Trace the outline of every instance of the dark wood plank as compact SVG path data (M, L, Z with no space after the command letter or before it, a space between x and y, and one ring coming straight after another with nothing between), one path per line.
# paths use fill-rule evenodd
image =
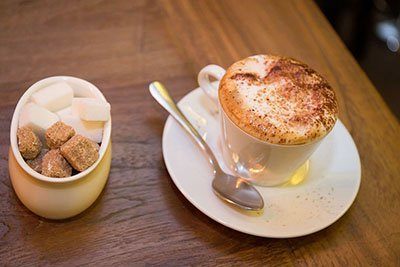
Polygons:
M174 1L93 1L1 1L0 6L0 240L0 263L7 265L65 265L96 264L209 265L213 264L230 265L378 265L387 266L400 264L400 166L398 156L400 148L400 126L382 99L313 2L309 1ZM358 197L350 210L335 224L324 230L306 237L291 239L269 239L250 236L229 229L212 221L191 205L179 192L171 181L164 165L161 152L161 137L163 125L167 115L156 105L147 92L147 84L154 79L163 81L177 100L196 86L196 74L206 64L215 63L226 67L238 59L257 53L276 53L294 57L306 62L326 76L339 95L340 117L350 131L359 149L362 163L362 184ZM12 189L8 174L7 161L10 119L16 102L29 85L42 78L59 74L76 76L89 80L100 87L112 105L113 127L113 158L110 179L101 197L88 210L74 218L59 222L46 220L31 213L20 203Z

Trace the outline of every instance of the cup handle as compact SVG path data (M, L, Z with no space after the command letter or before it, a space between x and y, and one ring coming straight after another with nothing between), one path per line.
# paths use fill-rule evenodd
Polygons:
M210 76L215 78L217 81L221 80L224 75L226 71L221 67L217 65L209 65L201 69L201 70L198 75L198 82L201 88L208 97L217 105L218 105L218 89L210 80Z

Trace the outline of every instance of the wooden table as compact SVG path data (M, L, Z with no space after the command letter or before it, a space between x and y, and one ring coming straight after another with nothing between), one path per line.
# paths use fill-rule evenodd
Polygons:
M112 264L125 265L212 265L217 264L236 265L378 265L387 266L400 264L400 129L399 124L378 93L314 3L306 0L278 1L92 1L1 1L0 6L0 205L0 265L108 265ZM212 62L226 67L237 60L256 53L277 53L301 59L325 75L337 92L340 104L340 118L352 134L360 153L362 165L362 183L357 199L348 212L336 223L324 230L305 237L290 239L276 239L260 238L240 233L220 225L204 215L187 201L174 185L167 172L162 158L161 137L167 114L153 101L148 92L148 83L156 79L164 82L172 91L173 96L178 99L197 86L196 75L203 66ZM44 77L61 74L83 77L100 87L112 105L113 127L113 155L112 168L108 183L100 198L86 211L74 218L63 221L51 221L38 217L24 207L13 192L9 178L7 164L10 119L17 100L32 83Z

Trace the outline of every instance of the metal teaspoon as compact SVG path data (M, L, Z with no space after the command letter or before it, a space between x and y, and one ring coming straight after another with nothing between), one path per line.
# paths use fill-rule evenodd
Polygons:
M262 197L255 187L242 178L233 176L226 173L222 170L215 157L212 151L193 126L182 113L173 100L165 87L159 82L155 81L150 84L149 87L150 92L153 97L163 108L167 110L170 114L194 139L201 149L209 158L209 162L212 166L214 170L214 178L212 183L212 187L215 194L223 200L235 205L246 210L251 210L255 211L263 209L264 205L264 202Z

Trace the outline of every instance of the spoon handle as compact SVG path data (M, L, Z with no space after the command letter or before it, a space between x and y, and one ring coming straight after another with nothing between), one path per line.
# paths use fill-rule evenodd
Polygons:
M159 82L155 81L150 84L149 87L150 92L153 97L163 108L167 110L174 119L193 137L196 142L200 147L207 155L209 159L210 164L213 165L215 171L219 170L220 168L216 159L211 149L203 139L198 132L188 120L175 103L171 97L168 91L164 86L164 85Z

